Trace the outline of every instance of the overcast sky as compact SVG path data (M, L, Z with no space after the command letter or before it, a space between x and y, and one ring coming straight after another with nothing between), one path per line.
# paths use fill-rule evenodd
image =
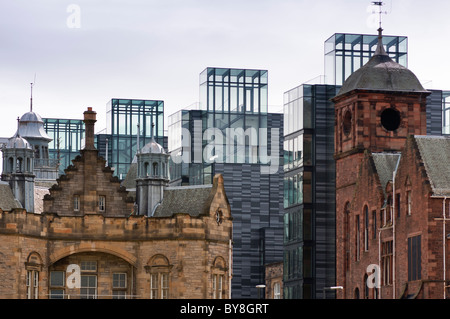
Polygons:
M29 110L30 84L36 78L33 94L34 110L43 117L80 118L88 106L98 112L97 131L105 127L106 104L112 97L165 100L165 117L199 100L199 73L207 67L219 67L265 69L269 71L269 104L272 110L280 110L283 103L283 93L324 73L324 41L335 33L353 33L376 34L376 28L371 22L371 1L362 0L120 0L0 0L0 136L9 137L15 133L16 118ZM383 26L385 35L406 35L409 40L409 67L428 89L450 89L449 37L450 33L450 1L385 0Z

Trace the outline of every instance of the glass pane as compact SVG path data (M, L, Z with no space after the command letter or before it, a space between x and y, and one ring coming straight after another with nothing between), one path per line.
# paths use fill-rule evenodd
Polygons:
M54 286L59 287L65 286L64 279L65 275L63 271L52 271L50 274L50 286Z

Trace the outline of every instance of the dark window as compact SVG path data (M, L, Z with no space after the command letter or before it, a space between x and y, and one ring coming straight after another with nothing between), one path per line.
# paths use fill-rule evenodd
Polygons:
M343 119L343 131L346 136L348 136L349 135L351 131L352 121L352 115L350 111L346 111L346 112Z
M417 280L421 280L421 235L409 238L408 239L408 280L411 281Z

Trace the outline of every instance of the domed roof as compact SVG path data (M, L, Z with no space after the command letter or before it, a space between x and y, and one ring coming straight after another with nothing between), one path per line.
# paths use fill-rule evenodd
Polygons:
M383 91L397 91L406 92L429 93L423 87L416 76L408 69L392 60L386 52L383 46L382 41L381 29L379 29L379 37L377 49L372 58L362 67L353 73L345 82L341 88L337 96L343 95L357 89Z
M39 122L43 123L43 121L40 115L32 111L25 113L20 119L21 122Z
M21 137L17 132L14 136L9 139L6 145L6 148L11 149L15 148L16 149L32 149L32 146L25 138Z
M151 142L150 142L143 147L140 152L142 154L150 154L148 153L155 154L166 154L166 153L163 147L159 144L152 138Z
M19 127L19 131L20 135L27 138L40 139L48 141L52 140L45 131L44 127L44 123L40 115L32 111L26 113L20 118Z

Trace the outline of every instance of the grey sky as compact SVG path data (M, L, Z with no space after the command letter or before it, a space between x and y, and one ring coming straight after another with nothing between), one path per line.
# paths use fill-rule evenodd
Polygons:
M97 130L105 127L106 102L114 97L127 98L158 99L164 100L166 117L176 111L198 101L199 73L209 66L262 69L269 69L269 104L274 109L281 109L284 92L322 74L324 69L323 42L336 32L375 34L377 30L368 23L371 1L361 0L239 0L109 0L0 0L0 105L1 115L0 136L6 137L14 135L16 124L15 119L29 110L30 85L36 73L36 84L34 88L34 110L44 117L81 118L84 110L89 106L98 112ZM439 0L426 1L410 0L386 0L384 9L390 12L382 17L385 34L407 36L409 40L409 67L427 88L450 89L448 54L448 36L450 32L450 2ZM72 3L80 9L80 28L70 28L67 22L73 12L66 12Z

